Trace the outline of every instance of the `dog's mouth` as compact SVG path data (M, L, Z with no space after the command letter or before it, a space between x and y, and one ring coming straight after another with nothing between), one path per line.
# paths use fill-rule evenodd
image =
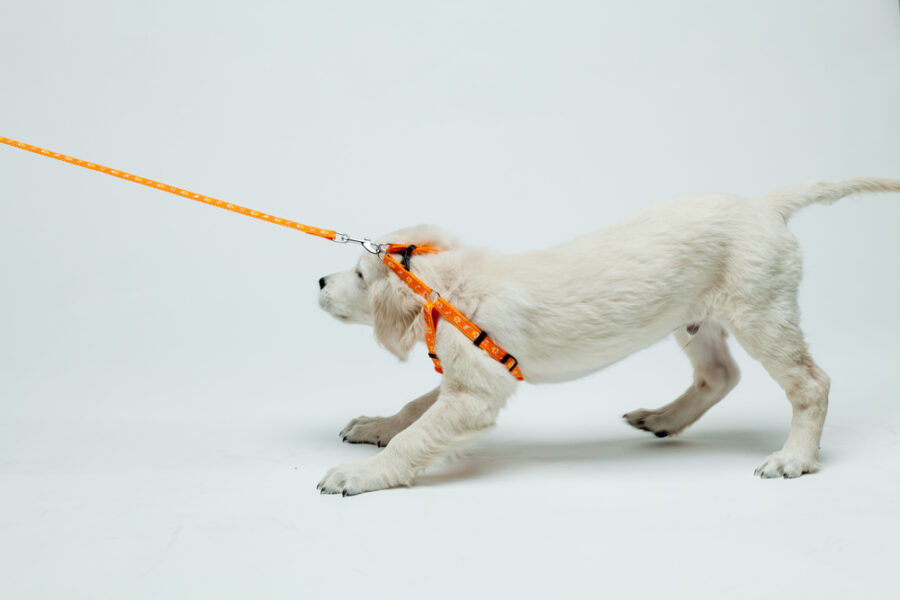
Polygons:
M342 322L350 322L351 320L349 316L345 314L334 312L333 308L328 300L324 297L320 296L319 301L320 308L336 319Z

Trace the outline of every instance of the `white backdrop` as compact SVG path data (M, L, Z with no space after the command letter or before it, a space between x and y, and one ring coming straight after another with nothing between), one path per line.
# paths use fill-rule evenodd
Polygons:
M807 255L801 303L812 353L834 380L820 473L793 481L757 481L750 473L787 435L791 410L778 387L736 347L744 381L721 405L677 439L658 440L621 423L622 412L667 403L691 381L687 362L669 340L583 381L557 386L521 386L493 431L465 458L427 473L415 487L344 499L317 495L314 486L329 467L371 455L375 448L342 445L336 434L352 416L390 413L437 382L423 349L400 365L363 328L342 326L317 309L317 278L353 264L355 251L3 146L0 155L0 595L7 598L392 597L645 597L782 597L797 590L820 597L886 597L896 585L900 445L897 195L855 197L800 213L791 224ZM510 2L340 2L158 0L154 2L3 0L0 6L0 134L311 224L369 236L419 222L438 222L471 243L514 251L543 246L601 227L656 200L706 190L757 195L785 184L862 175L900 177L900 14L893 0Z

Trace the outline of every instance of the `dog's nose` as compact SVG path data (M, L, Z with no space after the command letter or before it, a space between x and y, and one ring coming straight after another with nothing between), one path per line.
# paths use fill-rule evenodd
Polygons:
M324 288L326 284L326 282L325 277L321 277L318 281L320 289Z

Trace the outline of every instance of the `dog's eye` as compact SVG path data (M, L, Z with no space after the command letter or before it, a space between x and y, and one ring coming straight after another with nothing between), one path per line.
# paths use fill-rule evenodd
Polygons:
M363 275L361 271L357 270L356 273L359 279L364 280L364 279Z

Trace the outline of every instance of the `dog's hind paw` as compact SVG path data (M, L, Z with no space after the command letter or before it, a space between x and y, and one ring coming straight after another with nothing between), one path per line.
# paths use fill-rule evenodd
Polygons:
M670 418L653 410L639 409L623 415L623 418L632 426L638 429L652 433L658 437L666 437L674 434L681 430L681 427L675 428Z
M770 455L753 473L762 478L795 478L807 473L815 472L818 468L818 462L815 457L783 450L780 450Z
M373 444L380 447L387 446L391 439L404 428L396 417L368 417L362 416L350 421L339 434L344 442L357 444L362 443Z

